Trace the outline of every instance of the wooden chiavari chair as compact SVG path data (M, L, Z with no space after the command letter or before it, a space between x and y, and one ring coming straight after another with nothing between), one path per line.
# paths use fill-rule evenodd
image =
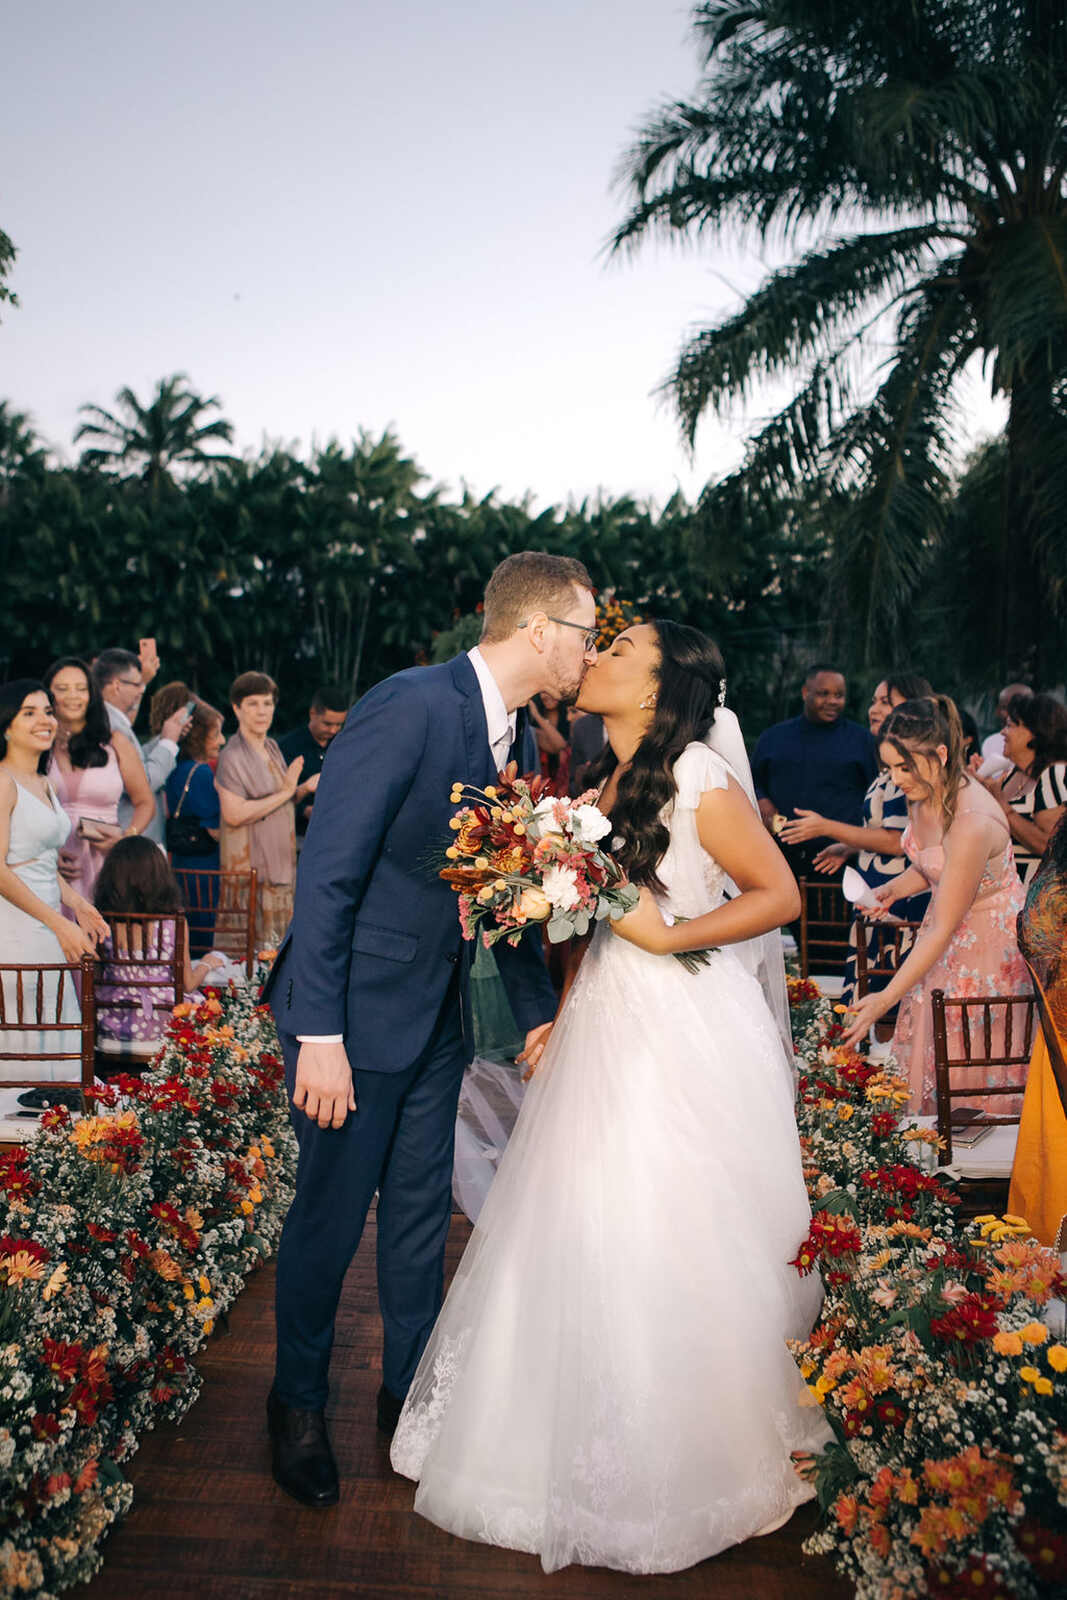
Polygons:
M1002 1189L1005 1205L1021 1110L1009 1111L1002 1115L984 1109L981 1122L990 1130L971 1148L953 1144L954 1108L975 1100L1003 1099L1015 1095L1022 1099L1038 1021L1033 994L971 998L952 996L939 989L932 992L932 1008L937 1104L937 1131L946 1144L940 1160L966 1183ZM974 1080L978 1072L998 1067L1014 1069L1009 1081L988 1087Z
M3 1065L2 1090L78 1091L82 1109L87 1109L94 1095L95 983L94 958L86 955L79 964L0 964L0 1061ZM59 1079L8 1076L10 1068L44 1062L69 1064L69 1075ZM78 1015L72 1019L63 1015L73 1000L77 1004Z

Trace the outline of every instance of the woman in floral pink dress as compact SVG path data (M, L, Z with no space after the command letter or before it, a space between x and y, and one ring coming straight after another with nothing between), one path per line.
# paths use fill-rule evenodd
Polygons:
M1017 945L1015 926L1023 900L1008 827L999 803L965 770L962 731L955 704L943 695L901 703L885 722L880 735L880 753L887 770L908 801L909 819L902 842L911 867L875 893L885 915L897 899L933 888L932 900L910 953L888 986L853 1005L846 1043L858 1044L891 1005L901 1002L891 1049L912 1087L911 1111L924 1115L936 1109L931 994L936 988L956 997L1027 994L1033 986ZM1019 1109L1016 1097L976 1097L972 1102L1003 1114ZM1010 1080L1018 1069L994 1069L974 1078L976 1090ZM948 1020L950 1052L962 1054L961 1024L951 1015Z

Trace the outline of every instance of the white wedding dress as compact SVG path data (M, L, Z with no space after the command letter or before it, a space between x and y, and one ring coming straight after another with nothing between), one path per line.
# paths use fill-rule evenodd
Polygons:
M806 1336L818 1312L821 1286L789 1265L808 1229L809 1213L794 1115L792 1074L760 985L727 946L694 975L672 957L651 955L617 937L601 923L523 1102L513 1135L413 1382L392 1445L392 1466L418 1482L415 1509L460 1536L539 1554L547 1572L573 1562L647 1573L680 1570L750 1536L813 1494L793 1471L790 1451L821 1448L828 1434L820 1411L800 1404L805 1388L785 1341ZM670 846L659 867L662 910L691 919L721 904L725 874L699 845L694 811L704 790L727 786L728 765L704 745L692 744L676 762Z

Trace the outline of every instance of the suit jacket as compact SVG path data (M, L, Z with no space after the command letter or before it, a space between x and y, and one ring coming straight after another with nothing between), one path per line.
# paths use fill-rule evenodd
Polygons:
M292 1035L343 1033L351 1065L362 1070L397 1072L411 1066L428 1042L457 966L469 1056L473 1051L473 1029L469 1026L468 985L473 946L461 939L455 892L438 877L438 861L450 837L450 787L457 779L483 786L495 777L480 687L465 653L443 665L403 671L375 686L353 708L327 753L298 870L293 919L265 990L280 1028ZM502 942L494 948L518 1028L525 1031L554 1017L557 1001L543 961L538 927L512 949ZM520 770L537 767L533 736L525 729Z

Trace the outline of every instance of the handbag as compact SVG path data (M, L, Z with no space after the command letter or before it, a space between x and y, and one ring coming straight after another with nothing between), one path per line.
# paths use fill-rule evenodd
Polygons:
M181 812L194 773L202 763L194 763L189 772L180 799L173 815L166 819L165 836L168 851L173 855L184 857L204 857L214 854L218 847L217 842L197 818L182 817Z

